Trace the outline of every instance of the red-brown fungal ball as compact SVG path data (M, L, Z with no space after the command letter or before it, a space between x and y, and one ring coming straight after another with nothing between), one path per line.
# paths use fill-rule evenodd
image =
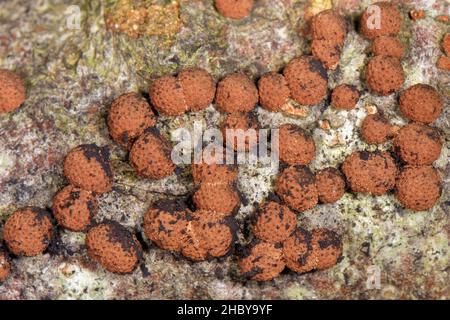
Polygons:
M197 209L201 210L212 211L224 216L234 214L238 210L241 203L239 193L235 186L221 181L215 182L203 182L193 196L193 201Z
M315 266L315 262L314 259L311 259L312 247L312 237L310 232L304 229L299 227L289 236L283 244L283 254L287 267L291 270L295 272L302 273L308 272L313 270Z
M203 210L197 210L192 215L187 227L187 239L182 246L182 254L186 257L194 261L201 261L213 258L223 257L230 253L233 249L235 240L236 224L233 218L229 217L224 217L219 213Z
M288 86L287 82L284 76L278 73L274 72L269 72L262 76L259 81L258 85L260 101L261 106L266 109L274 112L281 111L283 106L287 102L290 97L290 90Z
M191 212L183 201L177 200L163 200L155 203L147 212L144 216L143 226L146 237L153 242L159 247L163 249L178 252L180 251L183 244L187 238L186 230Z
M315 143L310 134L305 130L298 126L291 124L286 124L279 127L279 156L280 160L290 165L308 165L315 157L315 151L316 153Z
M91 220L96 214L98 210L98 202L94 193L90 191L85 190L69 185L56 194L53 200L53 213L58 224L64 228L73 231L83 231L91 224Z
M314 105L319 103L325 99L327 95L328 85L328 77L327 72L322 63L316 58L308 56L304 56L302 57L291 60L284 70L284 75L285 77L291 92L291 97L300 104L305 105Z
M111 105L107 121L110 135L115 142L125 147L129 148L138 137L144 133L145 129L154 126L156 122L154 116L154 114L146 100L139 94L132 92L119 96Z
M400 90L403 85L405 77L403 69L399 59L391 56L376 56L370 60L366 68L366 82L370 90L378 95L385 96L389 95Z
M255 223L253 229L254 235L261 240L271 243L280 243L287 239L291 233L295 230L297 222L295 213L286 206L274 201L269 201L264 203L258 208L255 219Z
M344 44L347 33L346 23L343 17L339 15L336 11L330 10L324 10L313 17L311 22L312 38L315 40L325 40L332 41L336 44L340 46Z
M22 105L25 100L26 96L26 91L25 87L24 82L21 77L14 73L8 70L0 69L0 114L3 113L11 112L17 109Z
M184 95L185 101L191 111L198 111L204 109L210 105L214 99L215 94L216 90L215 82L211 76L206 70L199 68L190 68L184 70L180 72L178 76L178 80L182 88Z
M250 14L253 7L253 0L215 0L215 6L218 12L225 17L238 20L245 18Z
M254 83L246 75L238 73L227 75L218 85L216 93L216 105L219 111L225 113L248 112L254 109L259 100L258 91Z
M159 78L154 81L149 89L149 93L151 101L155 108L159 114L167 116L176 116L181 115L188 111L189 108L186 101L182 86L177 78L172 76L167 75Z
M354 86L346 84L341 84L334 88L332 94L331 103L335 108L345 110L351 110L355 108L360 98L360 93L358 89Z
M406 208L415 211L424 211L432 208L440 198L442 190L442 181L438 172L432 166L423 166L419 167L411 166L407 166L402 169L396 183L396 193L395 195L399 202Z
M334 203L341 199L345 192L345 180L342 174L338 169L329 167L324 169L317 172L315 177L316 179L316 184L319 196L319 201L322 203Z
M285 168L278 177L275 187L276 193L291 209L301 212L309 210L315 207L318 202L318 191L316 186L314 174L310 170L310 169L304 166L292 166Z
M200 163L194 163L192 166L192 173L195 184L216 182L219 181L223 183L231 183L236 180L238 175L238 171L236 166L226 164L226 154L217 154L214 148L211 152L207 149L202 150L202 157Z
M6 244L11 252L16 255L25 256L35 256L44 252L52 239L53 227L49 212L45 210L37 208L25 208L14 212L8 219L5 224L3 230L3 237Z
M81 145L71 150L67 155L64 162L64 174L71 184L82 189L99 193L104 193L110 191L112 188L114 175L109 162L109 151L107 147L99 147L94 144L88 144L84 145Z
M114 273L123 274L131 273L135 268L141 259L142 255L142 249L136 237L129 231L125 227L114 221L104 221L91 228L86 235L86 246L89 257L103 266L107 270Z
M236 151L248 151L253 149L258 146L258 131L260 127L257 117L253 112L248 113L238 113L228 114L221 125L221 129L225 145Z
M156 130L147 130L132 146L130 154L130 161L139 176L146 178L158 180L170 176L175 170L175 165L171 159L171 154L172 148L169 142Z
M337 233L332 230L321 228L323 229L316 229L311 232L312 238L311 237L312 247L312 255L315 261L315 265L314 269L318 270L322 270L330 268L338 263L342 255L342 242L340 237Z
M0 283L5 280L7 279L10 274L11 270L11 262L9 256L5 250L1 247L0 248Z
M282 244L276 244L259 241L242 250L238 263L242 276L251 280L260 281L268 281L277 277L284 269L285 265L282 248Z
M405 48L401 41L398 38L394 37L385 36L381 36L376 38L373 42L370 48L371 52L376 56L391 56L400 59L404 57L405 52Z
M443 110L443 100L437 90L431 86L424 84L417 84L410 87L401 93L399 101L400 110L405 117L410 120L413 121L427 124L435 121L441 114Z
M362 138L366 143L373 144L380 144L385 142L392 137L393 133L393 129L385 117L380 113L375 113L377 114L372 114L365 117L362 124L361 129L361 134Z
M341 48L335 41L331 40L318 40L314 39L311 45L312 55L322 62L324 67L329 70L335 70L339 64L340 60L341 52Z
M450 33L448 33L444 36L443 40L442 45L444 51L447 56L450 56Z
M361 31L364 36L369 39L374 39L380 36L393 36L399 33L403 22L403 18L397 6L388 2L377 2L366 9L361 17L360 21Z
M435 128L429 127L424 125L412 123L401 128L394 140L394 148L402 160L407 164L419 166L426 165L430 165L440 157L443 144L443 140L439 131Z
M359 152L355 152L346 158L342 166L342 170L350 187L354 192L367 193L379 196L384 194L393 189L395 185L395 180L398 173L398 169L395 161L389 153L385 152L373 152L361 151Z

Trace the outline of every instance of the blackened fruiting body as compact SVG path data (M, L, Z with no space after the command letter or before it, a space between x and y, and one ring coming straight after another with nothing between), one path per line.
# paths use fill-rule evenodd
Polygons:
M291 166L284 169L277 179L275 189L278 196L292 209L301 212L314 208L318 202L318 191L315 182L315 178L312 172L307 167L301 166Z
M268 281L275 278L284 270L285 266L283 255L282 246L278 244L269 243L261 241L246 248L246 254L240 258L238 263L240 268L241 274L246 278L257 281Z
M373 144L380 144L385 142L392 137L393 132L392 127L381 113L372 114L367 116L363 121L361 128L361 134L362 138L366 143Z
M297 222L295 213L286 206L273 201L270 201L265 203L258 209L253 230L255 236L261 240L271 243L280 243L287 239L291 233L295 230Z
M234 185L218 181L216 182L203 182L193 196L193 201L197 209L215 212L222 216L230 215L236 212L241 203L240 196Z
M314 105L319 103L324 100L327 95L328 79L327 71L319 60L313 57L308 56L304 56L299 58L294 59L288 64L284 70L284 75L285 77L291 92L291 97L300 104L305 105Z
M312 237L310 232L302 228L297 228L283 244L283 254L286 264L289 269L295 272L302 273L308 272L314 269L315 265L314 261L311 257L312 253Z
M170 116L176 116L184 114L189 108L186 102L183 90L181 85L176 77L171 76L167 75L159 78L154 81L151 86L149 90L150 99L152 103L156 109L161 115Z
M335 108L345 110L351 110L355 108L360 98L360 93L356 87L346 84L342 84L335 87L332 93L332 98L331 103Z
M322 203L333 203L338 201L344 195L345 191L345 180L342 174L339 170L330 167L319 171L316 174L316 184L319 196L319 201Z
M135 142L130 153L130 162L135 169L138 175L146 178L158 180L166 177L172 174L175 170L175 166L171 159L171 151L172 149L170 143L163 137L162 137L158 131L150 129Z
M423 84L416 84L401 93L399 103L400 109L403 115L409 120L427 124L435 121L440 115L443 109L443 100L438 92L431 86Z
M395 185L395 180L398 173L398 169L395 161L389 153L385 152L373 152L361 151L359 152L355 152L346 158L342 166L342 170L350 187L354 192L367 193L379 196L384 194L393 189Z
M118 97L112 104L108 116L107 125L108 123L109 133L115 142L125 147L130 148L133 142L148 128L154 126L156 122L154 116L154 114L146 100L137 93L131 92Z
M385 96L389 95L400 90L404 82L404 72L399 59L391 56L376 56L371 59L366 67L366 82L370 90L378 95Z
M31 256L41 255L48 246L52 237L53 227L49 212L45 210L37 208L26 208L14 212L8 219L4 225L3 234L4 240L11 252L16 255Z
M24 83L20 76L10 71L4 69L0 69L0 114L10 112L15 110L19 108L23 103L25 99L26 93Z
M405 166L397 179L396 188L396 197L401 204L406 208L416 211L428 210L434 206L440 197L442 190L442 181L437 171L433 167L429 166L416 167L412 166Z
M71 184L80 188L98 193L104 193L111 190L114 176L109 161L109 153L108 148L105 147L101 148L94 144L89 144L85 145L81 145L71 150L66 157L64 163L64 174Z
M399 33L402 25L403 18L397 6L393 4L385 2L378 2L367 8L363 14L360 21L361 31L365 37L372 40L380 36L393 36Z
M112 221L104 221L91 228L86 235L86 245L88 254L90 258L99 263L107 270L114 273L122 274L131 273L135 268L142 257L142 248L135 236L123 226L116 222Z
M236 224L233 218L229 217L224 218L223 216L214 212L202 210L197 210L192 215L192 219L189 220L187 230L187 239L182 246L182 254L186 257L194 261L202 261L208 259L222 257L230 253L234 247L236 228Z
M316 150L314 141L309 133L300 127L290 124L284 124L279 129L279 156L280 160L290 165L307 165L314 159Z
M5 250L0 246L0 283L8 278L9 275L11 271L11 264L9 256Z
M225 113L248 112L254 109L259 100L258 91L254 84L246 75L238 73L227 75L222 81L219 82L216 93L216 105L219 111Z
M440 133L437 129L419 124L412 123L401 128L394 140L394 146L396 151L404 162L411 165L421 166L424 165L430 165L439 158L443 145L443 141Z
M269 72L261 77L258 83L259 94L260 98L260 103L265 109L276 112L281 111L283 106L287 102L290 97L290 90L288 86L287 82L283 75L275 72Z
M253 5L253 0L238 0L240 1L232 0L215 0L215 6L218 12L225 17L238 20L245 18L249 15L252 9Z
M311 26L312 32L312 38L315 40L327 40L332 41L336 44L340 46L344 44L347 33L346 23L343 17L336 12L332 10L326 10L319 13L312 18Z
M179 200L163 200L159 201L148 210L144 217L144 232L147 238L153 242L159 247L163 249L178 252L181 250L182 245L187 239L186 231L189 217L192 214L183 201Z
M184 94L184 98L188 106L191 111L198 111L204 109L210 105L214 99L216 88L214 81L210 74L206 70L199 68L189 68L181 71L177 78L182 88Z
M69 185L59 192L53 199L53 213L58 224L64 228L73 231L84 231L91 223L91 219L96 215L98 208L98 202L94 193L90 191L85 190Z
M371 49L372 53L376 56L391 56L400 59L402 59L405 53L405 48L401 41L394 37L385 36L381 36L376 38L371 45Z
M260 126L256 115L252 112L248 113L238 113L228 114L221 125L221 129L224 141L227 147L240 152L253 150L258 144L258 134Z
M327 269L333 266L338 263L342 255L342 244L340 236L332 230L326 229L316 229L311 232L312 238L312 258L316 261L314 269L318 270L322 270Z

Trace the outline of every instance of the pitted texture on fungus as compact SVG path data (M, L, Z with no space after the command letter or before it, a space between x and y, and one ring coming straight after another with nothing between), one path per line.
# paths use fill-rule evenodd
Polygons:
M139 94L132 92L119 96L112 104L108 116L107 122L110 135L115 142L125 147L130 148L135 140L148 128L154 126L156 122L154 116L154 114L146 100Z
M401 93L399 102L400 110L405 117L412 121L424 123L429 123L433 122L441 115L443 108L443 100L438 92L431 86L424 84L417 84L410 87Z
M228 149L229 145L233 150L242 152L252 150L258 146L258 135L260 126L257 117L254 113L250 112L251 113L238 113L228 114L220 126L225 143ZM228 141L228 137L231 137L230 141Z
M283 170L282 172L278 177L275 188L277 195L292 209L301 212L314 208L318 202L318 191L315 182L315 177L308 167L301 166L292 166Z
M253 4L253 0L215 0L215 6L218 12L225 17L233 19L242 19L248 16L252 10Z
M189 108L186 101L182 87L178 79L175 77L167 75L159 78L154 81L151 86L149 90L150 99L152 103L156 109L161 115L170 116L176 116L184 114Z
M269 243L261 241L242 251L244 251L238 262L242 275L246 278L257 281L268 281L275 278L284 270L285 266L283 255L282 246L278 244Z
M140 137L134 144L130 153L130 162L135 169L138 175L146 178L158 180L170 176L175 170L175 166L171 159L171 144L155 130L147 130L145 134Z
M370 60L366 67L366 81L370 90L378 95L385 96L389 95L400 90L404 82L404 72L399 59L389 56L376 56Z
M96 215L98 208L98 202L94 193L90 191L85 190L69 185L59 192L53 199L53 213L58 224L64 228L73 231L84 231L91 223L91 219Z
M341 47L333 40L318 40L314 39L311 44L312 55L321 61L326 69L331 70L335 70L339 64L340 60L341 51Z
M287 82L283 75L275 72L270 72L263 75L260 79L258 83L259 94L260 98L260 103L265 109L276 112L282 110L283 105L287 102L290 97L290 90L288 86Z
M438 69L444 70L446 71L450 71L450 58L447 56L444 55L440 56L438 60L436 65Z
M216 153L216 149L208 150L210 149L204 149L202 152L202 157L200 163L194 163L192 166L192 173L195 184L199 184L205 182L213 182L217 183L220 182L228 184L233 182L237 179L238 171L236 166L224 164L226 159L226 154L221 155ZM219 148L223 148L220 145Z
M234 186L224 182L203 182L193 196L193 201L197 209L215 212L222 216L234 214L239 207L241 203L240 197L238 192Z
M327 95L328 85L328 78L327 71L319 60L313 57L307 56L302 56L302 57L291 60L284 70L284 75L285 77L291 92L291 97L300 104L305 105L314 105L319 103L324 100Z
M338 201L344 195L346 186L344 178L341 172L337 169L329 167L319 171L316 174L316 184L319 196L319 201L322 203L333 203Z
M283 243L283 252L286 260L286 264L288 268L296 272L303 273L315 270L323 270L331 267L338 263L342 255L342 245L340 237L333 230L323 229L315 229L310 233L307 231L299 228Z
M309 133L300 127L292 124L286 124L279 127L279 156L280 160L290 165L307 165L315 158L316 149L314 141Z
M332 41L336 44L340 46L344 44L347 33L347 28L346 23L343 17L336 12L332 10L324 10L313 17L311 22L312 36L314 40L327 40Z
M11 271L11 264L10 259L6 251L1 247L0 248L0 283L8 278L9 275Z
M191 212L182 201L174 200L164 200L159 201L148 210L144 217L144 222L143 226L146 237L156 244L160 248L177 252L181 250L182 245L187 239L186 230Z
M433 167L429 166L416 167L412 166L405 166L401 172L397 180L396 187L396 197L401 204L406 208L416 211L420 211L427 210L433 207L439 199L442 191L442 182L438 172Z
M331 103L335 108L340 109L347 110L351 110L355 108L360 98L360 93L356 87L351 85L345 84L341 84L334 88L332 94L332 98Z
M31 256L35 256L43 253L50 243L52 237L53 227L49 212L45 210L37 208L25 208L14 212L8 219L4 225L3 234L4 240L11 252L16 255Z
M367 38L372 40L380 36L393 36L399 33L403 22L403 18L401 13L396 5L386 2L377 2L366 9L361 17L360 24L362 34Z
M407 164L420 166L425 165L430 165L440 157L443 144L443 140L440 133L437 129L419 124L412 123L401 128L398 134L394 140L394 146L401 159Z
M372 53L376 56L390 56L395 57L399 59L402 59L405 53L405 48L401 41L398 38L394 37L385 36L381 36L376 38L373 42L371 48Z
M363 121L361 128L361 132L362 138L366 143L373 144L380 144L385 142L392 137L393 132L392 127L381 113L372 114L367 116Z
M227 75L222 81L219 82L216 93L216 106L219 111L225 113L248 112L254 109L259 100L258 91L255 85L246 75L238 73Z
M64 163L64 174L71 184L80 188L98 193L104 193L111 190L113 183L113 172L110 166L109 159L109 151L107 147L101 148L94 144L88 144L86 145L81 145L71 150L66 157Z
M280 243L287 239L291 233L295 230L297 222L295 213L286 206L273 201L269 201L261 205L257 212L255 224L253 230L255 236L261 240L271 243Z
M367 193L375 195L382 195L393 189L395 185L395 180L398 173L398 169L395 161L389 153L385 152L373 152L361 151L359 152L355 152L346 158L342 166L342 170L350 187L354 192Z
M17 109L22 105L25 100L26 96L26 91L23 80L16 74L8 70L0 69L0 114L9 112L13 111Z
M186 257L194 261L198 261L225 256L231 252L234 246L236 228L236 224L233 218L229 217L223 218L219 213L203 210L197 210L192 215L192 219L189 220L187 228L187 239L182 246L182 254Z
M450 33L448 33L444 36L443 41L443 43L442 44L444 52L449 56L450 56Z
M194 111L198 111L204 109L210 105L214 99L216 88L215 84L213 79L209 73L203 69L199 68L189 68L189 69L182 70L178 76L178 80L182 88L184 95L185 100L190 110Z
M135 236L125 228L125 227L114 221L105 221L93 227L89 230L86 236L86 245L88 254L91 259L99 263L107 270L114 273L122 274L131 273L136 267L142 256L142 248Z

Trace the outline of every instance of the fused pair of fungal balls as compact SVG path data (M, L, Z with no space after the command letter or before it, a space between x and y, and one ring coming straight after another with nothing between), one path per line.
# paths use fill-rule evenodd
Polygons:
M24 82L20 76L8 70L0 69L0 114L5 113L11 112L17 109L22 105L25 100L26 96L26 91L25 87Z

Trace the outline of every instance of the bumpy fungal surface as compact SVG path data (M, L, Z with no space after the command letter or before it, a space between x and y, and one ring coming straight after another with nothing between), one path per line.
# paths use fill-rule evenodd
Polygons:
M341 46L344 44L347 33L347 28L346 24L345 19L341 16L334 10L324 10L314 16L311 23L312 34L313 40L324 40L333 41L337 45Z
M104 193L111 190L113 183L114 175L109 162L109 151L107 147L99 147L94 144L85 144L72 149L67 155L64 161L64 173L69 182L73 185L80 188L98 193Z
M257 117L254 113L250 112L251 113L238 113L228 114L221 125L221 129L225 145L226 143L227 148L232 147L230 148L236 151L246 151L255 150L258 145L258 131L260 127Z
M212 77L206 70L199 68L188 68L180 72L177 78L180 85L181 85L183 92L185 101L191 111L198 111L204 109L210 105L214 99L215 96L216 86Z
M193 201L197 209L212 211L224 216L234 214L241 204L239 193L235 187L230 184L221 182L216 183L212 182L203 182L193 196Z
M307 165L314 159L316 152L315 142L307 131L298 126L290 124L280 126L279 131L279 156L280 160L290 165Z
M8 70L0 69L0 114L9 112L13 111L17 109L22 105L25 100L26 96L26 91L24 83L20 76Z
M435 88L429 85L423 84L416 84L403 91L400 96L399 102L400 110L404 117L412 121L428 124L435 121L441 114L443 110L443 99Z
M43 253L50 243L51 239L52 239L53 227L49 212L45 210L32 207L34 208L26 208L16 211L9 217L4 226L3 231L3 238L10 251L16 255L23 256L35 256Z
M376 38L375 39L370 48L371 51L374 55L389 56L395 57L399 59L403 58L405 54L405 47L397 37L381 36Z
M390 56L376 56L370 60L366 67L366 81L369 88L373 93L383 96L389 95L400 90L403 85L405 78L403 69L401 63L397 58Z
M218 12L225 17L238 20L242 19L246 17L250 14L253 7L253 0L215 0L215 6Z
M226 154L219 154L215 152L215 149L211 150L204 149L202 152L202 158L200 159L200 163L196 163L192 164L192 171L193 179L195 184L206 183L226 183L226 184L234 182L237 178L238 174L238 170L237 166L231 165L226 164Z
M258 91L254 83L245 74L237 73L228 75L218 83L215 101L217 109L221 112L227 113L242 112L249 112L255 107L259 100Z
M372 114L365 117L361 126L361 139L370 144L380 144L385 142L392 137L393 133L392 126L388 122L386 118L380 113L375 113L377 114Z
M360 25L362 34L369 39L374 39L380 36L392 36L399 33L402 25L403 17L396 4L387 2L377 2L368 7L364 12L360 20ZM379 19L377 17L378 13L380 14Z
M360 94L359 90L355 87L347 84L341 84L333 89L331 103L335 108L345 110L351 110L355 108L360 98Z
M260 101L261 106L271 111L277 112L282 110L283 105L287 102L290 97L290 90L287 83L285 77L281 74L274 72L270 72L265 74L260 78L258 82L258 86Z
M184 114L189 108L184 95L183 89L180 83L177 78L173 76L168 75L159 78L154 81L151 85L149 89L149 93L152 104L161 115L170 116L176 116Z
M329 70L335 70L339 63L341 54L341 50L340 46L336 44L334 40L318 40L314 39L311 44L311 48L313 56L322 62L325 68Z
M316 184L319 196L319 201L322 203L332 203L336 202L341 199L345 192L346 185L345 180L342 174L338 169L329 167L319 171L315 174Z

